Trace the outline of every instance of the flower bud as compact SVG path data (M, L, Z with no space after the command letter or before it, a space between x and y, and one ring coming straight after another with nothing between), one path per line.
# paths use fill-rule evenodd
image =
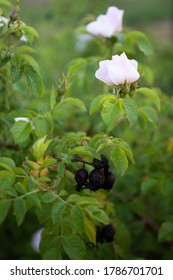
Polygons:
M18 20L19 18L19 8L17 5L17 7L13 9L10 13L10 20L13 21L13 22Z

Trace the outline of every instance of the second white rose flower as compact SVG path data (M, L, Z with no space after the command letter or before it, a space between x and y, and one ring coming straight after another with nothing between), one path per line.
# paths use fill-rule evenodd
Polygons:
M98 37L102 37L109 38L113 36L115 34L113 33L120 32L122 29L122 22L124 11L117 8L117 7L112 6L107 9L107 13L104 15L100 15L95 19L97 20L90 23L86 26L86 30L91 34Z
M122 55L118 55L112 56L112 60L106 60L100 61L99 65L99 69L97 70L95 74L96 78L109 85L119 85L130 84L138 80L140 76L140 75L137 69L138 65L137 61L133 59L132 60L128 59L125 53L120 54Z

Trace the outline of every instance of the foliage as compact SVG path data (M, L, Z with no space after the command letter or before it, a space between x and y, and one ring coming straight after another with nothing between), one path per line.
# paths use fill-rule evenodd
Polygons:
M35 55L33 43L38 37L37 31L20 20L20 8L16 0L16 6L11 9L9 1L3 1L3 5L0 3L4 16L8 16L8 24L0 25L1 51L0 55L1 129L0 143L1 147L0 166L0 222L10 221L15 217L19 232L31 214L38 227L44 227L40 247L41 259L103 259L109 257L115 259L164 257L172 257L164 249L165 244L172 247L172 225L171 208L172 178L170 164L172 155L171 134L167 127L164 142L156 129L159 123L157 114L161 109L162 119L161 126L165 126L166 118L172 116L171 103L158 88L150 86L150 77L151 71L145 63L145 57L150 56L154 50L145 34L141 32L124 30L110 39L91 38L86 48L88 55L74 59L65 66L59 81L50 88L45 87ZM130 58L138 59L141 77L139 84L135 83L128 88L108 87L95 80L94 73L101 59L108 59L115 53L121 54L124 50ZM110 169L117 177L114 186L109 192L100 189L94 192L87 188L77 193L75 176L76 170L84 166L91 175L93 168L94 159L100 161L103 154L108 158ZM113 242L107 243L98 242L98 229L104 225L113 224L115 231L115 237ZM97 44L97 54L92 53L92 45ZM136 240L145 240L136 248ZM160 96L163 101L163 109L160 103ZM15 118L24 118L16 121Z

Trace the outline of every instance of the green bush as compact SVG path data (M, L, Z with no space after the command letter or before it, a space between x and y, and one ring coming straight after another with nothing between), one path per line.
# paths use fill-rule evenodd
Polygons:
M109 38L94 37L86 33L85 25L95 18L87 16L81 23L82 27L78 27L78 16L71 25L71 15L80 14L81 20L86 14L94 11L94 2L87 5L88 1L83 1L81 5L71 4L66 11L69 17L62 16L57 20L54 15L56 10L49 8L46 13L40 8L37 21L42 21L38 29L41 35L40 44L38 40L39 35L35 29L21 21L22 9L20 13L18 0L13 8L9 1L1 1L2 16L7 18L7 22L1 17L0 32L0 82L1 125L0 146L0 214L2 247L0 259L168 259L172 258L173 221L172 216L172 166L173 138L171 131L172 119L172 100L155 85L155 66L150 67L149 62L153 53L153 47L146 35L142 31L125 28ZM131 59L135 58L139 65L140 80L132 83L105 85L94 78L100 60L111 59L112 55L124 53ZM43 227L39 255L31 247L31 239L34 232ZM69 1L52 6L64 11ZM59 30L56 29L56 19L59 25ZM51 21L55 24L52 31ZM158 68L157 74L159 78L160 73ZM157 60L156 54L152 60ZM104 2L102 7L106 9Z

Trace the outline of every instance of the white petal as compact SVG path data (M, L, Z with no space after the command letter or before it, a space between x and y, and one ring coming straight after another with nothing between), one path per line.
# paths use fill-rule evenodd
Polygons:
M5 17L1 16L0 17L0 26L3 26L5 22L6 26L7 25L9 20Z
M138 66L138 62L136 60L132 59L133 60L129 60L129 61L133 67L137 70Z
M124 53L120 55L120 59L123 66L125 78L125 80L127 83L131 83L139 79L140 76L138 72L136 67L137 65L135 60L129 60L126 55L125 53Z
M95 75L96 78L109 85L112 85L113 83L108 74L108 67L107 67L110 61L111 60L103 60L105 61L101 61L99 64L100 67L99 68L96 72Z
M32 237L31 244L31 245L34 250L34 251L39 252L39 246L41 241L42 233L44 229L45 228L41 228L35 232Z
M30 122L32 121L28 118L24 117L16 117L18 118L14 118L15 122L21 121Z
M112 36L114 31L112 25L111 25L109 20L108 19L105 15L101 15L96 19L97 20L90 23L86 26L86 30L90 33L96 36L104 37L108 38Z
M119 56L114 56L114 59L109 63L108 68L108 73L110 78L115 85L120 85L125 83L125 77L124 68L121 62L121 60Z
M106 15L108 17L111 24L114 29L114 32L118 32L122 30L122 25L124 10L121 10L116 7L112 6L108 8Z

